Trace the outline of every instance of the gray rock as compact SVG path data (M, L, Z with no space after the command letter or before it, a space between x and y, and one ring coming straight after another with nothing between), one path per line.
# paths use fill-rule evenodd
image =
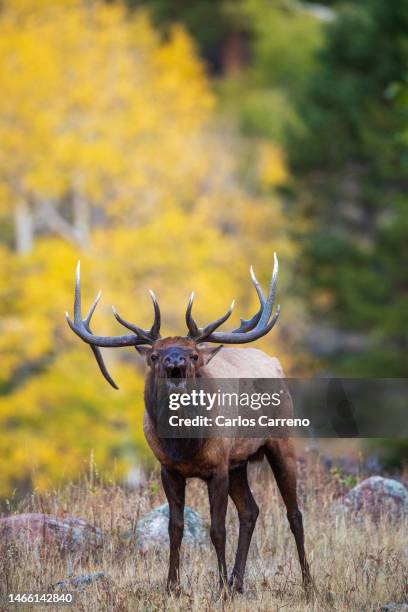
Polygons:
M408 604L404 603L397 603L391 602L387 604L386 604L380 608L380 612L408 612Z
M169 510L167 503L156 508L139 519L136 526L135 538L136 544L140 549L144 551L155 548L166 548L169 544L168 530ZM184 512L184 528L183 543L188 546L200 546L207 542L207 530L200 515L190 507L186 506Z
M363 520L366 515L374 521L378 521L383 516L391 521L401 519L408 517L408 491L399 481L378 476L373 476L364 480L348 492L341 502L339 502L332 507L335 514L340 515L350 516L357 520Z
M61 552L80 553L98 548L102 545L102 533L98 528L77 517L69 516L54 516L36 513L26 513L0 518L0 542L12 543L16 545L25 546L30 548L37 547L47 548L52 545L56 545Z

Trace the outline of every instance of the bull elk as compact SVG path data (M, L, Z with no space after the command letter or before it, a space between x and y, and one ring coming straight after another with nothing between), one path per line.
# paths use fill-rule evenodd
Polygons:
M100 291L84 319L81 311L80 269L77 265L73 322L66 313L68 323L72 330L91 347L102 374L113 387L118 388L106 368L99 347L116 347L133 346L145 357L148 368L145 384L145 402L144 431L148 444L161 465L161 478L169 506L169 526L170 554L167 587L169 592L179 590L179 554L183 533L186 478L197 477L207 482L211 519L210 536L216 552L218 562L220 587L242 592L245 567L251 539L259 511L248 483L247 466L249 461L261 460L266 455L286 507L288 521L296 543L304 587L309 590L311 578L305 553L302 515L298 507L296 487L296 464L293 443L289 438L209 438L202 440L194 440L195 446L191 446L191 440L178 440L179 450L176 457L167 442L159 437L157 429L156 396L158 380L168 379L169 391L174 385L174 380L184 383L191 378L274 378L283 376L279 361L254 348L222 348L226 344L242 344L252 342L264 336L274 327L279 315L280 307L273 313L278 274L278 261L275 253L273 273L266 298L251 268L251 277L260 302L259 310L248 320L241 319L240 326L230 332L215 331L231 316L234 302L224 315L204 327L199 327L192 316L194 293L190 298L186 311L187 337L160 337L161 318L159 305L152 290L150 294L154 309L154 321L150 330L145 330L123 319L113 307L113 313L118 322L132 333L119 336L99 336L92 333L90 326L91 318L100 298ZM225 554L226 535L225 522L229 495L235 504L239 519L239 537L234 567L228 582ZM202 343L216 343L216 348ZM289 410L293 410L291 400Z

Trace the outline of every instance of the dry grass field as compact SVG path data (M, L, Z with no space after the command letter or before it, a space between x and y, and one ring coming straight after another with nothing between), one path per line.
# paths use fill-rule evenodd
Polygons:
M392 525L385 519L377 526L364 519L361 525L346 524L343 519L334 519L329 512L332 503L349 485L334 472L324 471L315 459L299 463L299 489L305 524L307 550L316 587L314 596L306 602L300 583L300 573L293 540L286 519L284 509L271 474L264 467L251 466L251 485L261 510L254 536L248 562L245 593L226 601L218 597L215 553L210 546L190 550L183 547L182 560L182 596L168 598L164 589L167 567L167 549L144 553L136 550L130 538L123 540L123 534L133 530L138 516L163 503L164 498L159 480L153 476L147 485L138 491L128 491L115 485L100 485L89 479L81 485L72 485L61 491L42 495L35 494L11 508L9 512L40 512L59 515L68 514L83 518L103 529L104 542L101 550L82 560L63 558L56 550L48 549L42 555L30 549L16 550L9 546L1 552L0 569L2 594L10 592L49 591L52 585L72 574L76 575L103 570L109 578L97 581L75 592L75 611L175 610L197 611L214 610L321 611L325 610L376 611L386 603L407 601L408 549L408 525ZM187 504L199 511L208 522L209 512L204 483L190 481L187 491ZM231 504L228 510L227 558L231 568L237 537L237 519L235 510Z

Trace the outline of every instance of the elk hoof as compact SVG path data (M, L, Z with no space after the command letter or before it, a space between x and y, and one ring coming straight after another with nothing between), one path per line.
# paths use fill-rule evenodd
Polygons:
M311 578L307 578L309 579L303 581L303 586L305 594L306 600L309 601L311 600L316 591L316 588Z
M232 595L232 591L229 584L230 583L224 582L220 584L218 592L215 597L217 601L221 600L223 601L227 601L231 599Z
M229 590L231 594L236 594L234 593L242 594L244 593L244 589L243 582L238 579L236 575L231 575L231 576L228 583Z
M166 590L168 595L171 596L178 598L182 595L182 590L180 584L176 582L168 582L167 585Z
M226 601L230 601L232 597L232 593L227 584L226 586L220 587L217 599L226 602Z

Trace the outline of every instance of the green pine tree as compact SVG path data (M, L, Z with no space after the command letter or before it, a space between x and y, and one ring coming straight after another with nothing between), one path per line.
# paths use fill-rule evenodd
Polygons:
M304 238L301 274L307 279L305 291L311 312L317 322L325 321L337 329L340 341L336 349L325 356L329 365L339 373L388 377L405 376L408 370L407 352L408 344L408 211L407 96L398 95L406 76L408 65L408 0L363 0L336 6L337 17L326 26L325 40L306 95L299 110L303 120L303 132L291 138L289 152L291 165L297 184L299 209L311 228Z

